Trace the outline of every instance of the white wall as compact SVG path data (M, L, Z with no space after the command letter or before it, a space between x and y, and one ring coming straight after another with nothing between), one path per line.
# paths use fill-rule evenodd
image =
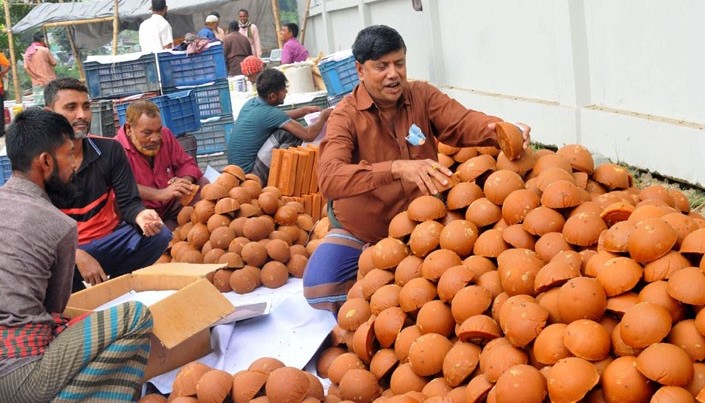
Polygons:
M696 184L705 185L705 169L699 169L698 164L705 154L705 53L698 44L705 35L705 2L697 0L476 0L423 0L423 12L414 12L410 0L312 0L305 43L308 49L328 53L350 47L358 30L372 24L387 24L398 29L407 43L409 78L431 81L467 106L511 120L526 122L532 126L532 136L538 142L560 146L569 143L580 143L614 161L620 161Z

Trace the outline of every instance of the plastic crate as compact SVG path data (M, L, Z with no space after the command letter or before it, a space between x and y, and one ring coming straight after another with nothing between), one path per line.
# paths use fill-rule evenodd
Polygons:
M276 107L285 111L296 109L305 106L318 106L322 109L328 108L328 99L327 95L321 91L321 95L314 96L310 101L296 102L296 99L301 96L306 94L297 94L287 99L294 99L294 102L282 104Z
M177 136L189 132L193 132L199 130L201 126L199 110L194 91L186 90L188 91L180 91L148 99L159 107L161 114L161 119L164 126L168 128ZM131 102L137 101L135 100L124 102L116 106L119 124L124 125L126 117L126 111Z
M112 100L113 108L112 107L115 134L117 134L121 126L118 116L117 109L119 105L124 104L128 104L137 100L142 99L151 99L160 95L158 92L147 92L126 97L118 99Z
M223 53L223 48L222 44L218 43L197 54L187 55L186 52L163 52L157 53L162 85L163 88L200 85L218 80L227 78L227 70Z
M160 90L160 85L157 72L156 58L153 54L146 54L135 60L110 63L104 63L93 61L83 62L86 76L86 82L89 92L90 98L94 99L107 98L113 98L133 94Z
M8 181L12 173L10 158L3 154L0 158L0 185L1 185Z
M179 137L177 139L186 153L192 157L197 161L197 143L196 139L194 135L187 134Z
M208 122L203 122L200 130L192 133L196 137L198 155L210 154L225 151L227 147L227 142L234 130L234 122L231 115L224 116L221 116L219 120Z
M113 100L96 100L91 102L91 107L92 116L90 132L92 134L107 137L113 137L117 134L114 121Z
M358 73L355 67L355 62L354 58L351 54L349 57L340 60L330 59L324 59L318 64L318 68L323 79L329 96L343 95L352 91L359 81Z
M224 79L213 83L210 83L199 86L181 87L164 90L167 94L176 91L190 89L195 93L201 119L225 115L232 115L232 105L230 96L228 80Z
M223 168L228 165L227 159L227 155L225 152L223 152L205 155L199 155L198 162L199 168L203 171L205 171L208 165L220 172L222 172Z

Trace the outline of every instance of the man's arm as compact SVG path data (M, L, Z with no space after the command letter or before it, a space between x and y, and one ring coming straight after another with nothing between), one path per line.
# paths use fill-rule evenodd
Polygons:
M174 181L167 187L162 189L155 188L138 184L137 186L140 197L144 200L163 201L169 201L173 199L177 199L191 192L190 181L183 179Z
M76 229L74 227L71 232L66 234L57 247L56 256L56 260L47 287L44 305L47 311L60 313L64 311L71 292L75 263L75 251L78 237Z
M91 285L99 284L107 280L108 278L99 262L87 252L81 249L77 248L75 252L75 259L76 265L83 280Z
M281 61L279 62L283 65L284 64L289 64L293 62L293 53L291 47L290 45L289 47L289 42L286 42L282 47Z
M329 116L332 110L330 107L322 111L317 121L310 126L304 127L295 120L291 120L282 126L283 129L291 133L303 141L312 141L317 138Z
M0 53L0 78L4 77L10 69L11 65L9 61L3 53Z
M308 114L316 112L320 112L321 108L317 106L305 106L291 110L285 112L290 118L294 119L298 119L303 117Z
M203 173L199 167L195 159L185 151L182 145L168 128L163 128L162 131L163 151L168 152L173 166L175 167L174 172L175 177L187 180L191 183L195 183L203 177Z
M251 25L252 31L253 41L254 45L254 49L252 49L254 53L257 57L261 57L262 53L260 39L257 26L253 24Z
M56 66L57 62L50 50L47 49L46 54L47 62L52 66Z
M163 49L169 49L173 48L173 34L171 25L168 22L165 30L162 37Z

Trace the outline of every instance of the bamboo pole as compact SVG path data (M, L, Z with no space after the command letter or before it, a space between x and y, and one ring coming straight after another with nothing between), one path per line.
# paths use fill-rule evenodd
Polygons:
M300 42L303 46L304 43L307 24L308 16L309 18L310 6L311 0L307 0L304 15L300 25L301 26L300 33Z
M15 99L16 103L20 103L22 95L20 91L19 80L17 69L16 56L14 51L13 40L13 34L11 29L12 25L10 17L10 13L9 4L8 0L3 0L4 9L6 26L6 31L8 36L8 40L12 73L13 75L13 86L15 94Z
M113 27L113 36L112 55L115 56L117 55L117 45L119 25L118 0L114 0L114 4Z
M78 69L80 78L81 81L85 82L85 75L82 67L82 63L80 57L80 53L75 43L75 39L74 38L72 29L73 25L65 26L66 33L71 47L72 53L74 57L76 65ZM59 3L63 3L63 0L59 0Z
M276 31L277 43L279 48L281 48L283 44L282 45L281 39L279 35L279 31L281 30L281 25L280 12L278 2L278 0L271 0L272 6L272 10L274 15L274 19Z
M67 26L66 28L68 37L70 44L75 60L76 66L79 72L80 80L85 83L85 73L83 69L80 52L76 45L75 41L74 34L73 26Z
M111 17L105 17L88 19L84 20L66 21L57 22L44 24L43 27L47 28L48 27L54 27L72 25L79 25L91 23L101 22L112 21L114 17L110 16Z

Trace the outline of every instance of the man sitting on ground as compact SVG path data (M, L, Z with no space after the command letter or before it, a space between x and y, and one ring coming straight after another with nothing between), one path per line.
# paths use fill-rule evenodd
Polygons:
M268 171L271 160L271 147L268 155L257 155L261 148L270 137L275 147L294 146L300 145L304 141L312 141L317 137L330 114L331 109L320 110L319 106L305 106L285 112L275 106L282 105L287 94L287 80L283 73L275 69L265 69L257 78L256 84L258 96L246 102L242 108L235 123L233 133L228 144L228 163L239 165L246 173L253 172L262 179L263 183L267 182ZM310 126L304 127L295 120L301 118L306 115L317 111L321 112L318 120ZM255 159L260 159L256 169Z
M79 164L74 155L75 142L72 127L62 115L35 108L19 114L7 131L7 151L13 170L12 178L0 189L0 233L3 240L0 244L0 341L0 402L36 402L78 400L85 401L134 401L139 398L144 370L150 350L149 334L152 328L152 318L148 309L139 302L131 302L113 307L70 322L60 315L66 307L70 296L78 237L76 222L53 206L46 192L72 193L72 178Z
M194 184L204 185L208 183L193 157L187 154L179 142L168 128L163 127L159 108L149 100L140 100L129 105L126 112L126 123L119 129L116 139L124 149L136 180L140 197L146 206L155 210L168 227L173 230L177 226L176 218L182 207L180 200L185 196L196 194L197 188Z
M75 133L75 153L79 167L74 180L77 190L73 195L67 195L48 192L54 205L78 222L79 247L76 251L76 261L77 271L74 277L74 291L84 288L83 281L92 285L105 281L109 276L115 277L153 264L166 249L172 235L154 210L146 209L140 199L132 171L121 146L112 139L93 136L88 136L92 116L87 88L75 78L59 78L49 83L44 92L47 108L62 115L70 121Z

